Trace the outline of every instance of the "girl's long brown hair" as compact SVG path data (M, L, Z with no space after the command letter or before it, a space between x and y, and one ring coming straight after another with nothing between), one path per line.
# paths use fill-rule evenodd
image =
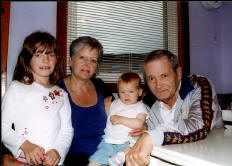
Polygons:
M61 58L59 54L57 42L55 38L50 34L46 32L42 32L38 31L31 34L25 38L23 45L23 47L18 57L17 63L13 74L13 80L17 80L23 83L28 84L32 84L34 80L33 78L33 74L32 74L30 62L33 56L36 52L37 50L43 48L41 49L44 49L39 51L48 50L52 51L56 54L57 62L54 71L50 76L49 79L51 84L59 84L62 79L64 75L64 71L62 67L62 63Z

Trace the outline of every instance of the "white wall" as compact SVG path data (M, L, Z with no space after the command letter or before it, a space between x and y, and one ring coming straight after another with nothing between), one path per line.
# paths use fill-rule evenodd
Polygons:
M8 49L7 70L7 88L10 82L11 82L15 65L16 64L18 55L21 50L23 42L26 36L33 32L38 30L42 31L46 31L50 33L54 36L56 37L56 20L57 8L57 4L54 0L54 2L34 2L30 1L32 2L11 2L10 5L10 14L9 37Z
M204 8L200 1L190 1L189 4L189 18L190 50L190 72L193 74L199 74L203 76L207 76L213 83L218 94L232 94L232 76L231 72L232 60L232 22L232 2L228 2L224 1L221 7L217 9L211 10Z

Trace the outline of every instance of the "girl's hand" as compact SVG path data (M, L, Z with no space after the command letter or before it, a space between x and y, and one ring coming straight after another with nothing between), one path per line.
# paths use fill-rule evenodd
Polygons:
M122 124L123 117L118 115L112 115L110 118L111 123L114 125L118 124Z
M58 164L60 160L61 157L60 156L57 150L53 149L49 150L46 154L45 161L44 159L43 165L48 166L54 166Z
M43 155L45 151L44 148L43 148L38 145L32 143L26 140L21 146L20 148L22 149L26 158L26 160L29 164L30 165L34 165L32 164L37 165L42 164L43 160L44 160L44 156Z

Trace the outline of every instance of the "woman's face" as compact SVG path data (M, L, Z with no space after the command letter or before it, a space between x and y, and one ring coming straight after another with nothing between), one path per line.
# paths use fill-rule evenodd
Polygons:
M86 46L83 47L82 46L72 58L70 58L70 65L72 69L72 75L79 79L88 80L93 76L96 71L98 64L98 57L99 59L98 50L96 49L91 49L90 47Z

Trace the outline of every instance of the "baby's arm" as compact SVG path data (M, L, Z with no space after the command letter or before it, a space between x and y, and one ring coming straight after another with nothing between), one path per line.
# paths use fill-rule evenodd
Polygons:
M104 105L107 116L109 115L110 107L110 106L112 102L112 96L105 98L104 101Z
M112 124L114 125L119 124L127 126L128 128L135 129L142 128L145 122L146 118L147 115L144 113L140 113L135 117L137 118L129 118L122 116L116 115L112 115L110 118Z

